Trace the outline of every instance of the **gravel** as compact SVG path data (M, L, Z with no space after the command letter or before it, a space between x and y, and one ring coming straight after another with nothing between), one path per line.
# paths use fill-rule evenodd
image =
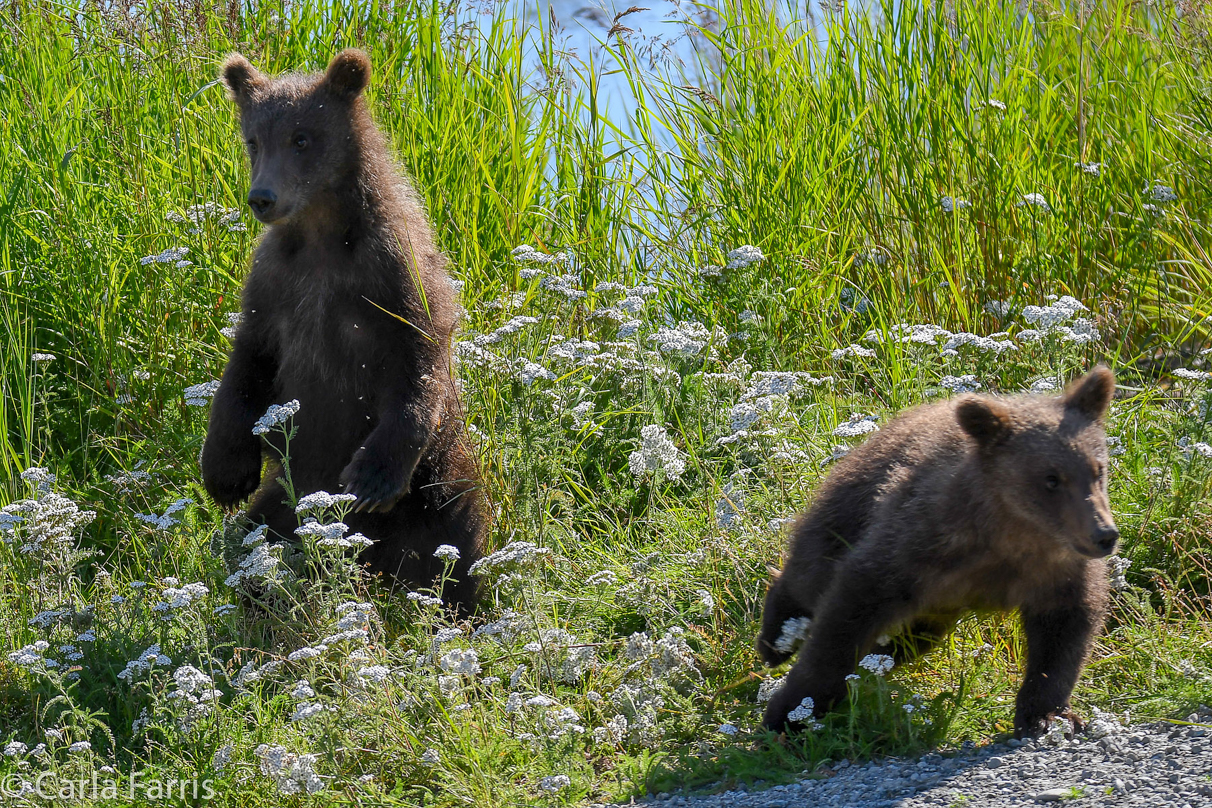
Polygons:
M844 760L818 768L823 777L757 791L738 790L707 796L658 795L637 803L665 808L850 808L979 808L1063 803L1078 806L1148 806L1162 808L1212 808L1212 709L1203 707L1184 723L1159 723L1124 726L1107 714L1099 713L1086 731L1071 741L1056 733L1034 741L1008 741L977 748L969 743L953 754L929 753L917 759L888 758L856 765Z

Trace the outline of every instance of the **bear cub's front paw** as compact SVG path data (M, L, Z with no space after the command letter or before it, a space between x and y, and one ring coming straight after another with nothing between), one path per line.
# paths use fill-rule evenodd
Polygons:
M1046 734L1054 721L1061 721L1065 739L1072 739L1085 728L1085 722L1081 716L1070 708L1042 716L1016 717L1014 736L1019 739L1036 738Z
M408 492L410 480L420 456L409 458L392 457L385 453L365 446L356 452L352 460L341 473L339 480L345 493L350 493L357 497L356 511L388 511Z
M204 487L215 503L225 510L233 510L256 490L260 483L262 470L262 458L259 443L253 442L248 446L239 449L221 448L213 441L207 440L202 451L201 464Z

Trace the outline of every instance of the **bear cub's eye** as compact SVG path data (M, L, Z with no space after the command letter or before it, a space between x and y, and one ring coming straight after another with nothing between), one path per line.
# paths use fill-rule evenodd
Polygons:
M1055 474L1048 474L1045 478L1045 485L1048 490L1053 491L1057 490L1060 486L1060 482L1059 477Z
M254 156L257 152L257 143L251 139L246 141L246 145L250 154Z
M308 137L304 134L300 133L295 135L293 143L296 149L301 150L305 149L309 143Z

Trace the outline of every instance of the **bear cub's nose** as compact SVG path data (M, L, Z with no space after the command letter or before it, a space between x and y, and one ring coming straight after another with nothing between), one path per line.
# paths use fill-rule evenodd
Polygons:
M257 216L263 216L270 211L276 202L276 195L272 190L261 188L250 190L247 202Z
M1108 554L1113 551L1119 539L1119 531L1114 527L1097 529L1092 537L1096 546Z

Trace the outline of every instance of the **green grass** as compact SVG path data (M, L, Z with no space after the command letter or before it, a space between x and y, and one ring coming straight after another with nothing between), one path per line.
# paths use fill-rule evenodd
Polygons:
M598 107L604 67L561 55L559 32L496 16L476 34L432 4L152 5L132 18L21 0L0 9L0 504L31 496L22 469L49 466L59 492L97 513L64 547L34 555L0 544L0 742L50 743L50 757L0 757L0 774L68 779L111 765L119 778L213 779L221 804L552 805L795 777L823 762L985 741L1008 731L1024 648L1013 616L966 620L950 642L918 665L858 683L850 706L785 745L756 733L762 671L752 647L765 581L785 538L768 524L806 507L839 440L831 431L854 414L882 417L939 395L942 376L975 375L986 391L1015 392L1107 360L1121 381L1108 432L1122 443L1112 471L1112 502L1132 567L1076 695L1078 707L1178 719L1212 699L1211 461L1190 445L1212 441L1210 386L1172 375L1174 368L1209 369L1212 293L1209 227L1212 114L1206 19L1118 3L1079 17L1038 3L1025 18L1010 4L957 0L946 14L915 6L823 19L829 43L747 1L729 0L700 38L704 60L680 73L646 70L645 43L622 35L608 44L639 103L631 121L609 120ZM181 389L219 376L256 225L232 230L220 215L188 222L191 205L240 209L248 176L233 112L214 76L224 53L241 49L263 70L318 69L347 44L367 48L375 66L369 101L425 198L468 311L462 339L491 332L518 314L538 319L477 357L464 349L461 378L495 514L491 549L526 540L548 551L493 588L494 604L431 658L445 614L365 583L339 558L313 547L299 563L325 564L324 587L290 578L274 591L268 611L213 612L238 599L216 552L225 524L200 488L197 466L206 409L186 406ZM1048 294L1078 298L1101 335L1089 343L1023 339L1025 305L1046 306ZM750 371L802 371L831 381L772 398L747 436L730 441L729 415L754 380ZM263 744L314 756L324 794L284 797L255 752ZM934 323L952 332L1005 333L1017 349L1001 354L886 339L897 323ZM367 643L292 663L285 656L332 634L347 600L372 602ZM686 469L676 478L633 475L628 463L648 425L663 425ZM567 299L511 252L520 244L573 256L560 270L585 297ZM171 674L187 664L208 673L222 697L192 714ZM654 336L684 320L707 343L685 356L654 351ZM475 649L482 671L454 687L436 661L453 648ZM31 673L7 655L41 639L62 668ZM199 581L209 592L190 604L155 612L165 590ZM173 663L121 679L119 674L154 643ZM185 496L195 500L162 529L137 518ZM604 282L654 287L628 314ZM743 244L759 247L764 260L706 275ZM559 357L555 344L591 340L596 363ZM512 610L515 632L470 636ZM190 266L139 260L182 246ZM307 721L291 721L300 701L325 708ZM511 691L557 703L513 708ZM556 378L521 381L528 360ZM385 683L357 672L380 664L392 670ZM240 669L283 661L252 681ZM542 71L532 69L527 42L539 42ZM560 775L569 785L548 793L541 778ZM875 355L832 357L854 343ZM317 696L291 696L305 678ZM1049 208L1020 203L1039 193Z

